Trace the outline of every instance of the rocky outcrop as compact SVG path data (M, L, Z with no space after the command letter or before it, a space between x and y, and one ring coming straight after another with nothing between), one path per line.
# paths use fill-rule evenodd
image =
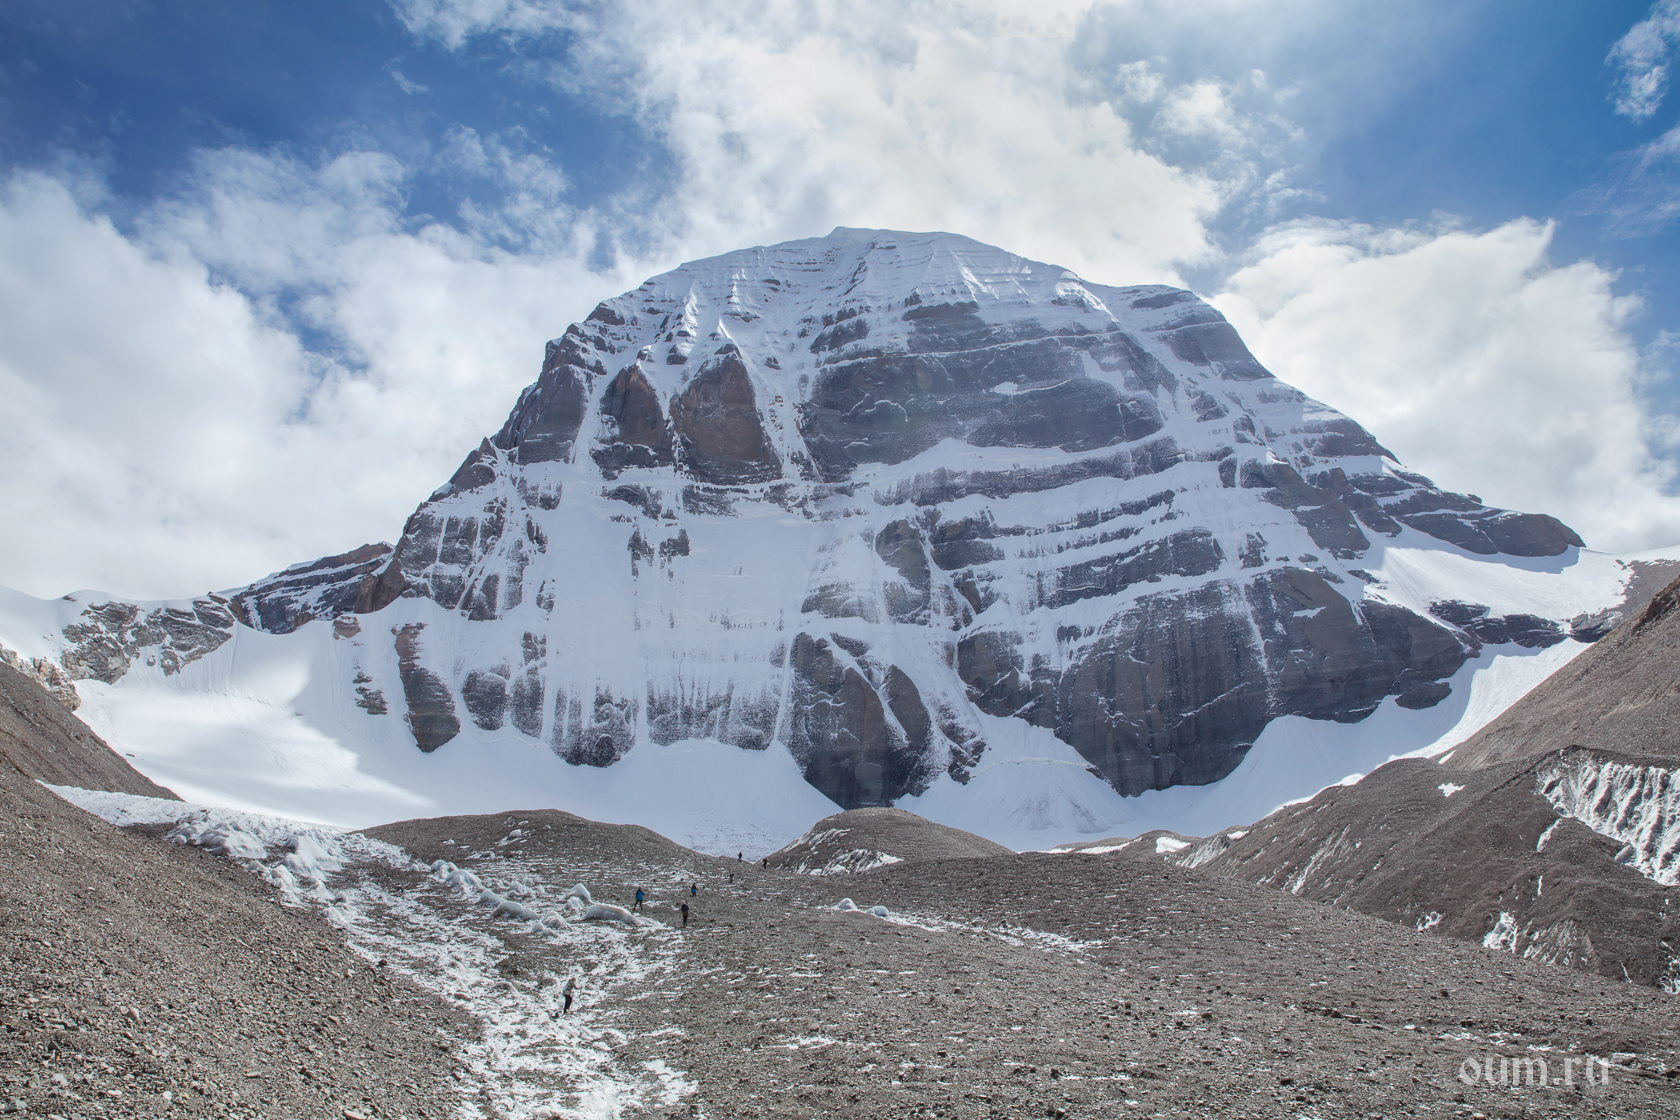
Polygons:
M609 688L597 688L592 697L556 691L553 730L551 744L556 753L571 764L605 767L613 764L634 746L637 705L634 699L615 697Z
M1472 635L1477 642L1496 645L1511 643L1527 648L1544 648L1563 642L1566 636L1563 628L1558 622L1530 614L1522 613L1492 617L1488 606L1458 601L1432 602L1429 613Z
M711 739L748 750L765 750L774 739L776 720L779 713L779 697L768 688L750 692L747 688L727 686L716 692L699 689L687 691L671 688L650 689L647 701L647 733L652 742L666 744L685 739Z
M650 468L670 466L674 461L674 439L656 391L637 362L621 370L606 387L600 404L603 432L591 454L605 478L612 479L627 469L637 467Z
M671 406L671 425L678 442L682 472L697 480L718 485L733 485L771 481L782 476L781 462L766 434L750 375L739 349L728 343L706 361Z
M316 618L332 619L345 612L376 609L372 590L381 572L387 568L393 549L387 542L364 545L347 553L296 566L256 582L229 597L238 619L246 625L273 633L287 633ZM479 461L476 451L457 477Z
M424 650L421 640L424 624L411 624L394 631L396 651L399 657L400 677L407 705L406 720L420 750L429 753L453 739L461 730L452 691L440 676L422 663Z
M588 406L589 391L595 377L605 375L605 368L598 355L601 348L594 345L584 327L574 324L561 338L549 343L539 381L524 391L509 418L493 441L498 449L511 453L515 461L524 465L555 461L569 461Z
M840 805L889 805L897 798L924 790L932 775L928 754L933 725L910 677L894 666L883 672L861 643L849 642L839 636L817 637L802 632L795 640L790 658L794 679L788 743L810 783Z
M10 649L0 646L0 662L35 683L66 711L73 712L80 706L81 701L73 680L57 660L40 656L25 658Z
M78 620L64 627L63 633L68 645L61 655L62 670L71 680L94 679L110 684L124 676L136 662L159 667L166 677L222 646L231 636L236 623L228 600L215 595L183 605L166 605L148 609L116 599L84 608Z

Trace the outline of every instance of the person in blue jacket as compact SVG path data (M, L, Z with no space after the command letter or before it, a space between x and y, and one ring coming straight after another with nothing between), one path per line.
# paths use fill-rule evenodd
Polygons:
M639 911L642 910L645 897L644 891L639 887L635 894L635 902L632 909Z

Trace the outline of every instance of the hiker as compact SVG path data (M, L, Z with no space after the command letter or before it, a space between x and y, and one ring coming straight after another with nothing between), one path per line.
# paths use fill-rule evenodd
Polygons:
M578 987L577 978L572 975L568 980L563 992L564 1005L561 1013L568 1013L573 1001L575 993Z
M690 908L686 901L681 904L682 924L685 929L689 919Z
M738 863L744 861L744 852L738 852Z
M645 895L643 889L637 888L635 895L635 902L632 908L633 910L642 911Z
M697 883L691 883L691 897L697 897L698 890Z

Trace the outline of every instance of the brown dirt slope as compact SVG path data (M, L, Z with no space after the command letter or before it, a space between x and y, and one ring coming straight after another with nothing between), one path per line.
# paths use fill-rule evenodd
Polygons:
M695 861L721 866L724 861L703 856L643 826L600 823L556 809L532 809L491 814L424 818L396 822L362 830L363 835L402 847L419 860L430 863L440 859L459 864L472 855L538 856L546 852L595 853L587 866L596 866L595 857L610 857L619 861L676 864Z
M1615 861L1622 844L1556 812L1538 792L1543 774L1558 767L1557 755L1468 772L1450 770L1428 760L1404 759L1382 766L1356 785L1330 787L1308 802L1281 810L1254 826L1201 867L1210 874L1278 888L1296 896L1359 911L1419 930L1478 943L1500 926L1505 947L1519 955L1655 986L1676 978L1673 945L1680 944L1680 929L1668 901L1676 892ZM1629 760L1590 752L1613 761Z
M1595 645L1547 679L1449 755L1447 760L1453 767L1476 768L1580 745L1680 762L1680 579L1675 579Z
M0 660L0 754L12 774L53 784L179 800L177 795L140 774L36 682L8 664Z
M123 831L63 801L26 775L37 759L55 755L55 744L30 738L31 720L21 716L23 727L0 743L0 910L0 1109L33 1115L339 1117L377 1107L383 1116L454 1115L459 1104L439 1042L468 1029L458 1014L416 989L386 980L312 912L281 908L267 884L229 860ZM99 767L61 775L86 782ZM41 715L36 699L24 696L23 711ZM8 678L7 695L15 699L20 689Z
M804 836L768 857L769 866L808 873L830 873L856 871L893 862L1012 855L1012 850L978 835L936 823L899 808L861 808L834 814L817 822Z

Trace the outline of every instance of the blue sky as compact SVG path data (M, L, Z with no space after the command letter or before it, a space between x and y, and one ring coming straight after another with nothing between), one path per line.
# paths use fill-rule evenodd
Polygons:
M1111 282L1183 282L1215 300L1275 371L1368 425L1412 466L1499 504L1558 513L1603 549L1680 543L1673 456L1680 383L1667 377L1680 327L1680 99L1665 94L1680 34L1680 4L1191 0L1127 2L592 4L512 0L419 0L211 4L12 0L0 13L0 397L0 514L41 529L28 558L0 558L0 582L45 595L88 584L138 594L188 594L399 532L404 515L503 414L535 371L543 342L598 301L684 259L854 225L950 229Z

